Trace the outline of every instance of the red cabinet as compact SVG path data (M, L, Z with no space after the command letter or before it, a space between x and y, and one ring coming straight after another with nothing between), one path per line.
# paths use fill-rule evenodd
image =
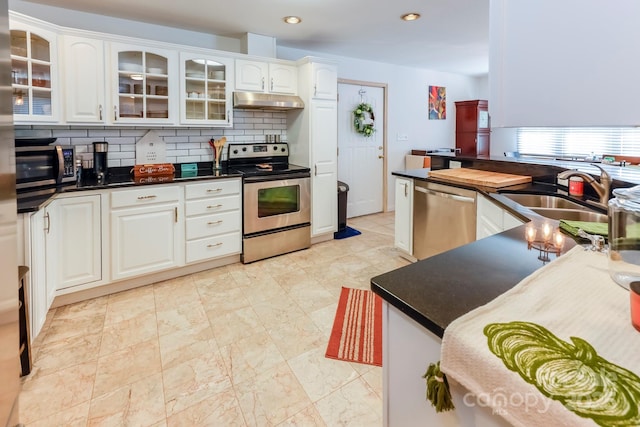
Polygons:
M460 155L477 156L489 156L490 152L490 128L488 110L488 101L484 100L472 100L455 102L456 108L456 148L460 150Z

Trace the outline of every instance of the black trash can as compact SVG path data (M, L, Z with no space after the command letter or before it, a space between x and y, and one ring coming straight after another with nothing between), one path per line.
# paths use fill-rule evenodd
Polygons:
M345 230L347 226L347 194L349 190L349 186L345 183L337 180L338 213L338 232Z

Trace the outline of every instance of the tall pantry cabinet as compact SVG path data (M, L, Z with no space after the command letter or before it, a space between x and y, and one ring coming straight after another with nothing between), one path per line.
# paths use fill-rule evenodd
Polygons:
M465 101L455 102L456 108L456 148L460 150L460 155L477 156L489 156L490 152L490 126L488 110L488 101L484 100Z
M298 86L298 93L305 103L304 110L293 110L288 113L288 125L287 134L290 151L290 163L307 166L311 169L311 219L312 237L319 241L333 237L333 232L337 231L337 66L330 62L307 57L299 61Z

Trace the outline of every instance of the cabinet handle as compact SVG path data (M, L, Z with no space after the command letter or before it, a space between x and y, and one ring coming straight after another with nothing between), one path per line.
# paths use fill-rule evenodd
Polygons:
M383 159L385 157L382 155L378 155L379 160L380 159Z
M270 91L273 91L274 83L273 78L271 78L270 85Z
M215 209L219 208L223 206L222 204L217 204L219 205L211 205L205 207L208 209Z
M102 121L103 119L103 108L101 104L99 106L99 120Z
M314 98L317 94L317 85L314 85Z
M45 230L48 235L50 231L50 214L47 212L45 215L46 221L46 225Z
M318 172L317 174L317 165L314 165L314 176L317 176Z
M264 77L262 77L261 90L264 90L265 86L265 81Z
M218 221L207 222L207 225L217 225L223 222L223 220L216 220Z
M230 123L230 110L227 110L227 122Z
M206 191L207 193L214 192L218 192L222 191L222 188L218 188L214 189L207 189Z
M207 248L212 248L221 246L223 244L222 242L218 242L218 243L211 245L213 244L209 244L208 243Z
M117 121L118 119L118 107L114 105L114 121Z
M174 207L175 219L175 223L179 222L178 221L178 207Z
M138 196L137 199L139 200L143 200L152 199L158 197L155 195L149 195L145 196Z
M408 195L408 184L406 183L404 183L404 196L407 197Z

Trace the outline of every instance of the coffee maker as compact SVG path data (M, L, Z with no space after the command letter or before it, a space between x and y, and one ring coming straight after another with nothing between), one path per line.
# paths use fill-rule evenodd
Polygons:
M108 166L107 165L108 142L104 141L93 142L93 162L94 170L97 179L99 183L103 183L106 179Z

